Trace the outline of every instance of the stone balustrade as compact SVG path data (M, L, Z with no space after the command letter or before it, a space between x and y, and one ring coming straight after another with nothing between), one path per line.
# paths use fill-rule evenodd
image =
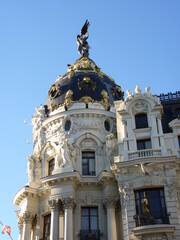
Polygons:
M153 157L162 156L162 154L161 150L147 149L149 150L145 149L147 150L141 150L130 153L128 153L128 160L136 159L141 158Z

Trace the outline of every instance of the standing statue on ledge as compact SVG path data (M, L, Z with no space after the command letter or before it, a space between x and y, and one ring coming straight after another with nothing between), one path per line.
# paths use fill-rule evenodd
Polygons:
M81 35L77 35L77 41L78 47L78 51L82 58L83 57L88 57L89 55L89 49L90 47L87 41L88 37L88 28L90 25L90 24L87 19L84 25L81 30Z

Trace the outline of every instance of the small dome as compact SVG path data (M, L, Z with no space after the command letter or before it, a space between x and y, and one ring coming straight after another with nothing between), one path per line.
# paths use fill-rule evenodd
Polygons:
M93 102L99 102L104 105L106 110L108 110L115 100L119 100L123 99L124 94L121 90L121 87L115 84L114 80L105 74L101 72L101 70L90 58L86 57L82 57L76 61L73 65L68 66L68 72L63 76L58 78L55 83L51 86L48 92L48 97L45 104L47 105L48 110L52 111L60 106L58 105L63 105L67 108L75 102L86 102L84 103Z

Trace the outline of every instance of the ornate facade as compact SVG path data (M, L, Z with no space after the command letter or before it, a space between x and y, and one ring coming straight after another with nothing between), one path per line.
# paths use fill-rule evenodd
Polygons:
M15 196L13 202L20 209L17 213L19 229L19 240L56 240L60 239L69 240L115 240L119 239L126 240L132 239L151 240L180 239L180 146L180 123L179 116L175 114L180 110L180 99L177 91L176 96L170 100L161 95L160 98L151 94L149 87L143 93L138 85L133 94L128 89L126 98L124 99L121 87L115 84L114 80L105 74L101 70L88 56L87 51L74 64L68 67L68 72L60 78L50 87L45 105L36 108L36 113L32 116L34 149L32 155L28 157L27 170L29 183L20 190ZM168 108L172 109L172 105L174 109L169 122L167 122Z

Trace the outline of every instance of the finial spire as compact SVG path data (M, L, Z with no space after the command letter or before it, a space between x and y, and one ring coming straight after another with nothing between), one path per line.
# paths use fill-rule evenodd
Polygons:
M78 51L82 58L83 57L88 57L89 55L89 49L90 47L87 41L88 37L88 28L90 25L90 24L87 19L84 25L81 30L81 35L77 35L77 41L78 47Z

